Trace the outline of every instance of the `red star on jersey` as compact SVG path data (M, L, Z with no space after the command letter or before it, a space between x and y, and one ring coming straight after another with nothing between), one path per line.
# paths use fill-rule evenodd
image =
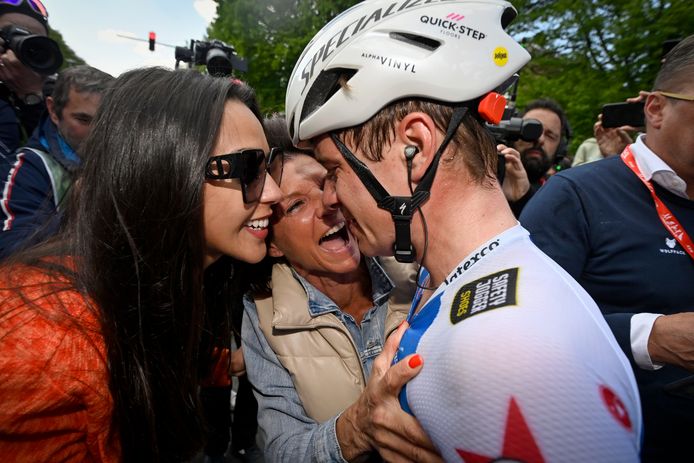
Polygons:
M459 449L456 450L466 463L490 463L501 460L528 463L544 463L545 461L535 440L515 399L511 397L507 419L503 445L503 449L501 455L490 457Z

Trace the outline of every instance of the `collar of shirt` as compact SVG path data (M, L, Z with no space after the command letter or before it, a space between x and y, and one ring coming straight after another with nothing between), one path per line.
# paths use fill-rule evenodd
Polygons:
M652 180L662 187L676 195L689 200L686 192L687 186L685 181L675 173L675 171L669 166L644 143L645 135L641 134L631 146L632 152L639 168L644 177L648 180Z
M376 308L386 302L393 288L393 283L379 264L375 258L364 257L367 267L371 277L372 285L372 299ZM340 309L335 303L301 276L292 268L292 272L294 276L304 288L309 300L309 311L312 316L317 316L325 313L339 311Z

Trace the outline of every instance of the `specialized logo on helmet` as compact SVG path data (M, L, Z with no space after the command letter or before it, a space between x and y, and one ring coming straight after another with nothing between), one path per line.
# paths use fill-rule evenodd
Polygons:
M439 3L446 0L404 0L391 3L387 8L378 8L373 11L358 18L348 24L327 39L307 62L301 72L301 78L304 82L304 86L301 91L302 95L306 90L310 81L313 78L316 66L319 62L323 62L335 52L339 49L351 38L368 27L372 26L383 19L414 7L426 4Z
M508 62L508 50L503 47L496 47L493 52L493 59L496 65L501 67L505 66Z
M485 40L486 34L480 31L459 23L465 16L452 13L446 17L447 19L431 17L433 16L423 15L419 18L421 23L439 28L439 31L442 35L451 36L459 39L462 36L466 36L478 41Z

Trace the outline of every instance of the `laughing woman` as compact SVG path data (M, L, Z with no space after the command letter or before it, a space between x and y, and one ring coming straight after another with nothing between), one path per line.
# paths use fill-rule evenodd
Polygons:
M203 280L205 269L224 255L251 263L260 261L266 254L267 219L280 192L272 179L265 175L265 154L269 151L252 91L248 87L194 72L150 68L124 73L106 95L83 152L84 166L65 231L56 239L12 257L0 270L0 453L5 461L180 461L191 457L202 447L204 431L197 395L202 327L211 319L204 302L206 291L221 295L230 278Z
M265 457L267 461L343 461L335 428L338 415L357 400L364 389L376 356L382 351L386 336L405 318L409 304L388 306L392 283L376 260L361 256L356 241L349 231L338 205L325 198L323 192L326 170L309 153L293 148L283 119L275 118L266 122L266 132L272 145L282 147L283 159L273 160L268 169L282 190L282 200L273 207L268 256L260 267L265 269L256 281L254 296L247 298L242 329L242 338L247 374L258 400L258 422L266 444Z

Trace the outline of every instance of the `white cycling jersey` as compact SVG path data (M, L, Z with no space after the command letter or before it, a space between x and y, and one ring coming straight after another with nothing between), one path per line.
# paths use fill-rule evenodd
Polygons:
M594 301L570 276L531 242L527 231L518 224L482 245L462 261L416 315L410 317L410 326L400 345L398 359L416 351L423 356L424 368L402 391L401 404L415 415L446 461L471 463L513 461L528 463L545 462L634 462L639 460L641 429L641 411L637 386L630 366Z

